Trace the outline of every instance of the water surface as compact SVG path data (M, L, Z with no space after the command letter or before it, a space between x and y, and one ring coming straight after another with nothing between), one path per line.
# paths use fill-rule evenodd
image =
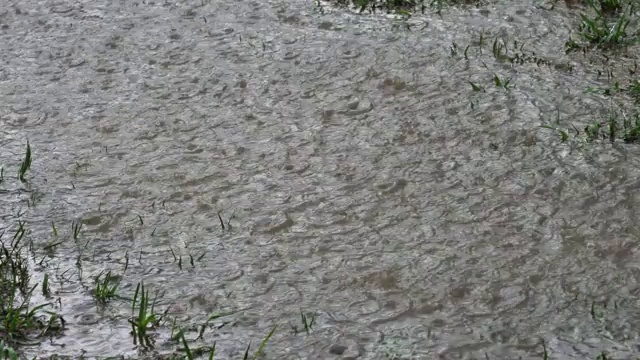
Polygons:
M445 9L442 14L415 15L408 23L382 15L359 14L325 6L322 11L310 1L24 1L5 5L1 19L1 163L13 177L28 137L35 155L27 189L40 193L38 203L24 214L37 253L43 256L53 221L68 239L38 269L34 282L47 272L67 326L60 336L28 350L28 356L141 356L129 333L130 303L116 300L101 308L92 297L93 277L106 269L123 275L121 294L131 297L139 280L159 293L158 308L189 329L187 339L196 339L199 327L211 312L238 311L225 321L217 320L192 347L217 343L219 358L240 358L250 340L254 349L275 323L280 326L265 350L269 359L542 359L544 338L550 356L565 359L593 359L605 350L611 360L637 357L640 312L637 259L639 166L637 145L597 141L560 143L558 135L537 126L554 122L582 129L617 105L609 99L582 93L589 86L605 86L607 80L596 72L608 68L621 75L639 52L633 46L604 66L597 55L564 54L564 45L579 19L575 10L524 0ZM490 51L497 35L505 38L511 52L516 41L549 65L499 63ZM13 180L2 184L3 227L14 225L17 210L26 208L24 186ZM169 323L160 329L152 357L175 352L179 344L169 341ZM300 311L317 316L309 336L301 328ZM71 240L71 222L80 219L85 223L78 241ZM508 91L492 85L494 75L512 79ZM486 92L474 92L468 81L484 86ZM453 57L450 48L454 41L461 48Z

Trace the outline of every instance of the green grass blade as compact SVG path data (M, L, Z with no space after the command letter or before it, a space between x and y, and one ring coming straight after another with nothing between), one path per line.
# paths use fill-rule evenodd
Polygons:
M138 283L134 296L132 303L132 317L135 312L135 307L137 300L139 291L141 284L142 283Z
M229 311L231 312L217 313L211 313L207 319L207 323L210 321L227 316L235 314L238 311Z
M184 335L184 331L182 329L180 332L180 336L184 347L185 349L186 355L188 360L193 360L193 355L189 347L185 337Z
M254 359L257 359L262 353L267 343L270 338L274 333L277 327L277 325L274 325L274 326L268 334L263 340L261 343L260 347L259 347L254 356Z
M30 168L32 159L31 158L31 150L29 141L27 139L27 144L25 156L18 173L18 177L21 182L26 182L25 177L24 177L26 173Z

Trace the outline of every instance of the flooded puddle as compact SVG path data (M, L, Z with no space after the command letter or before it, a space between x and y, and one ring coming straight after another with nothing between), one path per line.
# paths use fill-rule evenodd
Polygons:
M8 250L21 238L22 263L32 276L25 284L35 286L31 303L54 313L45 339L37 338L35 345L15 345L0 326L0 334L29 358L70 357L179 358L187 353L207 359L215 342L217 359L240 359L247 353L273 359L542 359L546 356L565 359L628 359L638 356L640 318L637 208L640 170L636 135L639 91L635 62L639 46L581 50L584 40L577 34L584 5L522 1L443 7L439 15L431 7L410 17L354 11L315 1L26 1L5 7L0 15L1 56L0 201L2 240ZM28 138L32 162L22 182L15 176L24 158ZM626 31L631 35L638 27L635 13Z

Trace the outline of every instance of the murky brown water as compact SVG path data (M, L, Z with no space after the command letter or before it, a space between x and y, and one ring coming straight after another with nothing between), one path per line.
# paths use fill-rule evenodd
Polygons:
M269 359L542 359L542 338L554 359L593 359L604 350L612 360L638 357L640 317L638 243L639 146L619 143L561 144L554 133L536 128L554 119L558 108L562 126L582 128L610 108L609 100L582 93L586 87L606 84L581 54L563 55L564 44L578 17L562 5L547 11L536 1L446 9L442 14L414 18L412 32L393 19L326 8L321 14L311 1L37 1L27 0L3 5L0 31L1 159L8 181L2 184L3 227L12 226L21 207L38 255L50 240L53 220L62 236L70 237L72 220L82 219L86 224L78 241L68 239L38 270L49 273L67 325L61 337L28 350L30 355L137 356L129 332L130 304L119 300L102 309L92 299L93 276L106 269L121 274L129 257L121 293L130 297L140 279L160 294L159 306L195 330L211 312L238 311L222 329L208 329L194 347L217 342L220 358L240 358L250 340L254 348L275 323L280 325L265 351ZM491 54L491 44L498 34L518 42L556 66L499 64ZM30 187L40 193L36 208L25 209L28 196L13 178L28 136L34 155ZM156 353L169 354L179 346L168 340L168 327L159 332ZM317 314L312 333L307 336L301 328L300 311ZM615 69L622 69L639 53L633 49L616 57ZM467 44L477 44L483 28L487 39L482 52L472 45L467 62L461 54ZM492 86L493 73L512 78L509 91ZM469 81L484 85L487 93L472 91ZM454 40L461 52L452 58L449 48ZM222 231L216 212L231 224ZM183 259L181 271L170 250Z

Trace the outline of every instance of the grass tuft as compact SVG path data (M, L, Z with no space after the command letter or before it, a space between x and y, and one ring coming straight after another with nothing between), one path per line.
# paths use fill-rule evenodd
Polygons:
M81 220L77 221L73 221L72 224L73 239L76 240L79 238L79 235L81 231L83 224Z
M637 38L634 36L630 36L627 32L627 28L631 21L632 7L629 7L629 11L622 11L622 4L620 0L601 0L597 2L592 2L590 7L594 13L590 15L584 13L580 15L580 23L578 27L578 34L582 43L571 38L566 43L567 52L582 49L597 47L612 48L610 47L630 45Z
M108 271L102 278L102 273L98 275L95 279L95 287L93 293L96 299L99 303L104 304L108 302L111 298L117 297L117 293L119 286L119 280L115 277L111 275L111 271Z
M61 317L44 309L52 304L50 302L33 306L32 296L38 284L31 285L31 274L24 252L29 250L21 242L25 233L25 223L19 221L16 232L8 245L0 239L0 340L4 341L0 353L8 354L11 345L29 342L62 329L64 321ZM43 292L48 292L48 279L46 275L43 284Z
M315 314L312 315L310 319L308 318L306 314L304 314L300 309L301 319L305 332L309 335L311 331L315 321Z
M13 360L17 360L18 358L17 352L11 347L4 343L4 341L0 340L0 359Z
M153 340L148 331L157 326L160 320L160 316L155 313L155 299L150 302L149 291L145 290L144 283L142 282L137 285L134 297L132 303L132 317L129 321L132 327L132 333L134 345L140 344L144 347L153 348ZM138 310L136 315L136 306Z

